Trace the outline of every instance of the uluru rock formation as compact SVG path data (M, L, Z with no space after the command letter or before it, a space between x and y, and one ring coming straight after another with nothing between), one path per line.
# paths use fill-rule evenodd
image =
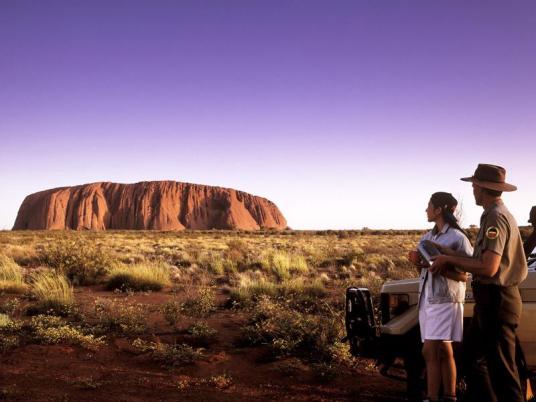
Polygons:
M173 230L196 229L237 229L254 230L266 228L283 229L287 226L286 220L275 204L267 199L232 189L171 181L155 181L130 184L121 184L104 182L45 190L27 196L20 207L13 230L67 229L80 230L105 230L109 229L124 230Z

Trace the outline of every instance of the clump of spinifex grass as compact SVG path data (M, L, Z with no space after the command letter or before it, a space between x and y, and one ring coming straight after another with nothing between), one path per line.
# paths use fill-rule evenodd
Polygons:
M237 287L230 291L230 305L238 307L245 307L255 303L261 298L266 297L285 300L296 308L310 309L320 301L327 296L327 292L321 280L317 280L307 281L302 278L293 279L280 283L271 282L264 278L256 279L244 276Z
M68 313L75 303L73 288L65 276L49 271L45 271L34 275L32 279L32 293L38 301L34 310L40 312L52 311L58 314L64 314Z
M262 261L262 267L271 272L280 280L285 280L290 278L292 273L306 273L308 270L307 262L304 256L298 254L279 251L270 251L263 256Z
M4 255L0 254L0 293L4 292L7 293L24 293L28 287L24 280L22 268L11 258Z
M121 290L144 291L158 291L167 286L171 286L170 273L170 268L165 262L144 262L132 265L119 264L114 266L111 271L107 280L106 286L108 290L113 290L117 289Z

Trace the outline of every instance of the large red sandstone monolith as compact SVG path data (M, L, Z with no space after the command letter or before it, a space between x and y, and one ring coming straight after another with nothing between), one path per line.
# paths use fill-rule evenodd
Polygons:
M287 225L286 220L275 204L267 199L232 189L171 181L155 181L130 184L121 184L105 182L46 190L27 196L20 207L13 230L67 229L82 230L105 230L109 229L124 230L132 229L147 230L222 229L243 229L247 230L270 229L284 229Z

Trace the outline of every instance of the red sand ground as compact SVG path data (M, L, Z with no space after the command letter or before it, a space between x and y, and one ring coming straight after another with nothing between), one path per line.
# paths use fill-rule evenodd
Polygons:
M131 342L134 338L108 337L108 345L97 352L92 352L76 346L65 346L25 345L0 356L0 400L11 401L107 401L122 402L153 401L335 401L404 401L404 383L384 378L375 371L366 368L366 363L360 368L340 374L334 381L324 384L319 383L308 366L297 363L299 369L291 374L278 369L285 361L265 361L265 348L259 347L238 348L234 343L246 318L242 313L220 309L207 320L210 326L218 330L217 340L205 350L205 358L193 364L169 370L150 360L146 356L133 353ZM97 297L122 299L128 296L101 291L97 288L81 288L76 290L78 301L87 306ZM169 325L160 318L151 320L150 327L163 342L181 338ZM172 297L168 292L129 296L127 300L157 305ZM228 375L233 380L230 386L218 386L208 381L212 376Z

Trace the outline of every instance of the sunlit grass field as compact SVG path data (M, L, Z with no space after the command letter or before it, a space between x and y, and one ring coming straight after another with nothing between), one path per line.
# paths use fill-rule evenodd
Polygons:
M0 353L7 354L29 345L63 345L95 351L115 345L117 339L128 345L132 353L172 371L195 364L223 348L230 354L235 350L263 350L271 360L281 363L298 361L324 381L329 381L362 363L351 357L347 345L339 342L344 335L344 293L348 286L369 287L376 297L384 281L417 277L417 271L407 259L408 251L413 250L424 231L287 231L235 232L221 231L145 232L123 231L96 232L50 231L0 231ZM223 374L226 383L233 380L228 373ZM236 316L237 326L226 325Z

